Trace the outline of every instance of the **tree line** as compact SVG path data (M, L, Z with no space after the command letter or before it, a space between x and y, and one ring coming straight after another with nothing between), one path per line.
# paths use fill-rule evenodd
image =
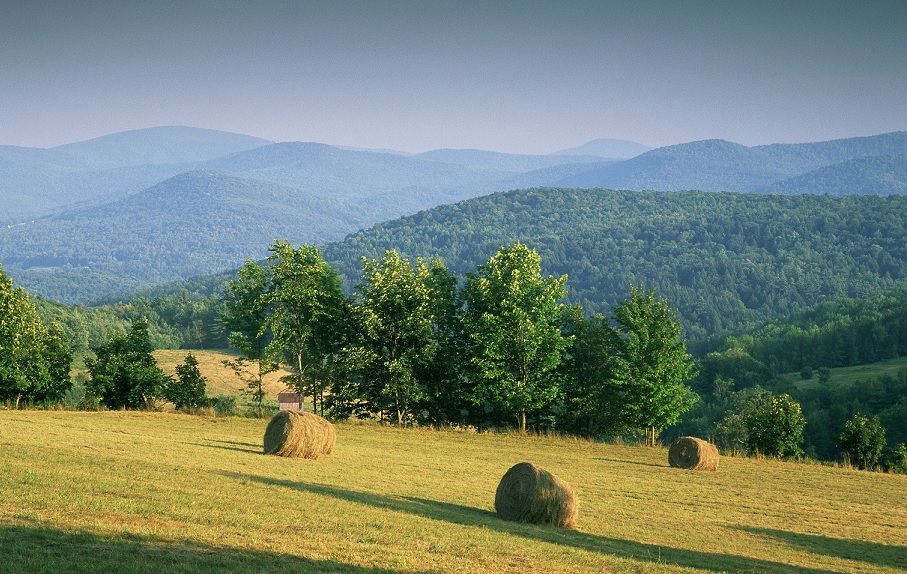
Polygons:
M349 297L344 295L338 272L325 261L317 247L278 241L271 246L269 259L262 264L249 260L227 287L224 320L232 344L266 373L280 364L292 370L286 383L311 400L312 409L336 418L373 417L399 424L472 425L480 428L514 426L520 430L557 428L589 434L645 430L651 442L696 400L685 383L694 369L672 311L653 292L634 289L607 320L602 315L586 318L579 307L564 305L566 277L543 276L540 255L520 242L501 248L461 284L440 259L411 261L388 249L380 259L362 258L360 282ZM582 347L582 360L573 355Z

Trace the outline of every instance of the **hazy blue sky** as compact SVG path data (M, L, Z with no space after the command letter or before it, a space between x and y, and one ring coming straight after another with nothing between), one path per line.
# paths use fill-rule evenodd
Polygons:
M749 145L823 140L907 129L907 1L679 1L409 2L171 1L137 2L0 0L0 144L47 147L130 129L164 125L186 125L244 133L279 141L315 141L332 144L417 151L443 147L491 149L510 152L547 153L598 138L627 139L654 146L718 137Z

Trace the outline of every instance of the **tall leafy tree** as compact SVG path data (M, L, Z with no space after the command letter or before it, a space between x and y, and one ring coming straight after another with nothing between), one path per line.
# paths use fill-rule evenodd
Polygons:
M548 406L558 397L559 389L555 370L569 341L562 333L557 322L564 306L557 302L566 295L566 277L543 277L541 270L541 259L536 251L520 243L503 247L474 273L468 274L464 292L466 307L463 324L471 345L470 360L477 378L475 401L487 401L508 411L516 417L521 434L526 432L528 412Z
M340 351L343 332L344 307L346 303L341 287L339 274L325 261L315 245L305 245L295 248L288 242L276 241L270 248L270 285L266 296L271 312L268 322L274 337L268 348L270 355L279 358L293 370L290 383L302 394L307 393L313 397L313 411L318 409L321 400L335 373L341 369Z
M362 258L362 281L355 296L356 302L352 310L358 332L357 339L347 348L354 372L358 377L359 396L367 402L367 408L376 413L388 413L394 416L398 425L402 425L413 418L414 412L427 398L426 386L419 374L428 372L439 348L435 327L437 315L436 300L438 292L431 268L419 258L414 266L394 250L386 251L381 261Z
M465 421L469 412L465 407L462 397L469 392L469 382L463 364L466 347L462 324L462 301L457 278L440 260L433 260L430 265L429 272L433 321L432 336L437 343L437 350L429 362L420 366L418 377L425 387L427 399L418 417L423 423L440 424Z
M225 300L224 309L221 319L229 334L229 342L244 355L240 358L230 361L223 361L246 383L246 390L257 406L260 414L263 407L264 392L263 379L265 375L276 370L277 366L267 353L268 345L272 338L271 332L268 325L271 312L269 301L270 277L269 270L250 259L239 270L237 279L230 281L224 289Z
M626 401L626 374L627 366L621 351L621 341L619 333L602 314L584 319L581 308L575 307L570 314L565 314L564 331L575 338L563 357L561 368L565 374L563 382L564 406L559 415L559 426L580 435L593 436L619 432L627 429L627 422L623 416L623 407Z
M17 409L22 399L34 401L59 399L71 386L69 371L72 355L69 345L59 324L52 323L49 328L45 326L25 291L20 287L14 289L13 282L0 268L0 399L12 401Z
M683 383L694 375L694 367L674 314L665 301L655 297L654 290L646 292L633 287L629 298L621 302L615 307L612 318L621 337L621 353L626 365L624 417L631 427L646 430L646 443L653 446L661 430L677 421L697 401L697 396Z
M105 406L111 409L127 408L132 409L153 407L156 399L160 397L167 382L168 378L158 366L152 354L153 348L148 330L148 320L144 318L134 323L127 334L112 333L105 344L91 348L96 357L85 358L91 377L86 384L86 392L100 399Z

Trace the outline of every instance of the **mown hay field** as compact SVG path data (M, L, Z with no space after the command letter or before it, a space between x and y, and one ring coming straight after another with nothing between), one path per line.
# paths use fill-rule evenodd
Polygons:
M669 467L667 449L604 444L556 438L407 429L352 423L336 424L337 442L333 452L317 461L262 455L262 439L268 420L242 417L214 418L171 413L36 411L0 411L0 570L4 572L352 572L799 572L895 572L907 570L907 505L903 504L907 477L815 465L724 457L718 472L698 472ZM508 522L494 515L494 492L505 471L520 461L534 462L573 486L580 506L575 530Z

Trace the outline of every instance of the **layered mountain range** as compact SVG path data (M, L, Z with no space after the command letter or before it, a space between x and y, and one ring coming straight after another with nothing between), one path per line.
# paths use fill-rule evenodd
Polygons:
M50 149L0 146L0 262L7 273L31 291L68 303L238 266L246 259L265 256L269 243L278 237L297 243L325 244L391 219L501 191L544 186L638 190L692 190L782 194L891 195L907 193L907 132L815 143L748 147L715 139L648 150L636 143L601 140L550 155L518 155L479 150L438 150L417 154L351 149L315 143L289 142L277 143L241 135L179 126L132 131Z

